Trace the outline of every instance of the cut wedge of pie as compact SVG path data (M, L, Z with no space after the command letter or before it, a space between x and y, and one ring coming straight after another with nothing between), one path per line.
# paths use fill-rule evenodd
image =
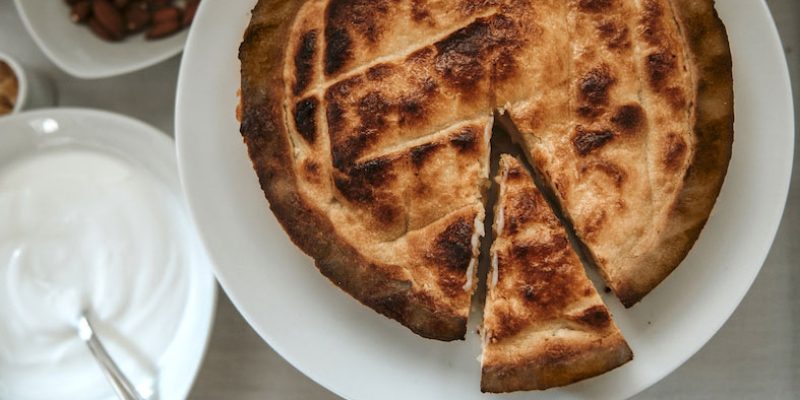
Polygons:
M507 392L521 390L545 389L568 384L609 371L631 360L632 353L584 270L579 258L568 242L567 233L537 188L523 165L512 156L502 155L497 180L499 187L498 201L495 205L494 240L491 251L491 269L481 331L483 339L481 390L487 392Z
M726 172L732 141L732 104L731 62L725 32L710 0L259 0L241 46L241 131L254 167L273 212L294 242L314 259L321 272L356 299L423 336L443 340L463 339L476 274L488 176L490 136L495 114L525 148L531 164L538 168L611 288L628 307L643 297L678 265L697 238L711 210Z

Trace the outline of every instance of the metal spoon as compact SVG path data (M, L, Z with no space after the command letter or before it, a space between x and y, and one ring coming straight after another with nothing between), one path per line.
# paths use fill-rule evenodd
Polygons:
M96 360L97 360L107 379L114 389L119 399L126 400L144 400L126 376L122 372L110 356L103 345L95 334L91 323L85 311L81 315L78 324L78 332L80 339L84 341Z

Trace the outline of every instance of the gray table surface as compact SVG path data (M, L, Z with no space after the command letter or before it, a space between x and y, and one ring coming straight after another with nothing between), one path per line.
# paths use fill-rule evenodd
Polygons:
M684 365L665 379L639 395L636 399L800 399L800 296L795 289L800 288L800 196L800 157L796 157L791 190L780 230L764 267L752 288L732 317L711 341ZM218 399L338 399L334 395L298 372L266 345L243 319L221 291L212 337L205 361L189 398L193 400ZM147 122L169 133L173 132L174 95L180 60L178 56L156 66L131 74L102 80L86 81L70 77L56 68L40 51L24 29L11 0L0 0L0 51L10 54L28 66L43 72L54 81L58 91L57 105L98 108L129 115ZM782 37L792 76L797 110L800 76L800 0L768 0Z

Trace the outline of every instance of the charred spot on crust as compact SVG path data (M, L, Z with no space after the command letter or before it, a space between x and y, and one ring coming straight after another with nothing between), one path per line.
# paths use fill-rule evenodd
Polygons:
M603 146L615 137L614 133L609 130L587 130L580 126L578 126L576 135L573 137L572 142L576 150L581 156L585 156L596 149Z
M358 157L374 135L374 131L366 130L360 130L353 136L347 137L343 140L334 142L331 147L332 163L334 167L340 170L344 170L353 165ZM332 141L334 135L332 133Z
M471 242L474 229L472 221L462 217L452 223L442 232L437 236L432 247L426 255L430 261L448 268L460 271L466 271L473 256Z
M376 134L377 132L374 128L362 127L351 134L345 133L345 111L341 103L337 100L335 95L330 91L325 95L328 102L327 106L326 115L331 143L331 154L333 166L338 169L343 170L351 166L357 158Z
M359 100L358 105L358 115L364 127L379 130L380 130L386 126L385 117L390 108L390 105L380 92L374 91L368 93Z
M450 139L450 143L455 147L461 152L465 152L475 148L478 143L478 136L473 127L465 127L457 134Z
M415 78L409 82L409 90L396 94L381 88L363 92L359 89L371 87L367 79L381 79L385 75L393 73L393 64L375 66L363 76L356 76L334 84L326 92L325 97L327 104L326 114L331 142L331 152L334 166L339 169L344 169L356 162L366 149L373 143L380 140L387 129L419 125L427 120L427 115L431 100L437 91L437 83L427 77Z
M668 101L674 110L678 111L686 107L687 101L684 91L678 87L670 87L663 90L662 94Z
M533 287L529 285L525 285L522 290L523 296L526 300L533 300L535 297L535 292Z
M381 157L366 161L355 166L349 171L349 175L354 179L365 182L371 185L376 186L387 181L390 176L392 164L390 159L386 157Z
M625 26L619 26L611 22L602 22L597 27L599 35L606 42L608 49L623 49L631 47L629 27Z
M584 228L585 236L592 240L596 238L600 231L605 225L607 217L607 212L601 208L599 211L595 211L592 215L590 215Z
M352 57L352 40L346 29L328 24L325 29L325 36L326 42L324 66L326 75L332 75L340 70Z
M524 177L525 175L524 171L519 167L515 166L508 169L506 174L506 178L509 180L515 180Z
M326 90L325 99L327 104L326 111L326 116L329 129L332 135L342 130L345 124L345 120L344 116L345 112L343 101L340 99L346 99L350 97L354 87L359 85L364 81L359 77L354 77L334 84Z
M464 289L464 287L466 280L466 275L461 272L456 273L448 272L437 274L437 281L441 289L447 296L452 298L467 293Z
M486 9L493 6L497 3L497 0L458 0L460 4L460 8L463 15L471 15Z
M483 65L479 62L477 58L455 53L444 53L437 56L436 67L437 71L442 75L446 81L454 86L468 88L485 76L485 72Z
M302 176L306 181L314 184L318 184L323 182L323 177L320 170L320 166L317 162L312 159L306 159L302 164L302 168L301 172Z
M422 63L427 61L433 54L433 50L429 47L426 47L415 51L409 55L406 59L407 62L414 63Z
M424 102L422 98L418 96L412 96L403 98L399 101L398 108L399 117L398 122L400 126L411 125L419 121L424 117L425 111Z
M518 232L520 227L525 225L526 222L531 220L535 217L537 209L537 200L538 196L531 190L525 190L509 199L508 207L504 208L504 213L506 221L505 226L505 230L510 234L514 234Z
M434 45L437 51L435 66L437 72L443 76L445 82L463 89L471 89L477 82L487 76L488 70L487 64L494 65L497 60L490 59L496 49L507 47L516 41L515 36L518 30L514 25L514 22L504 15L495 15L490 17L480 18L465 27L454 32ZM507 72L513 69L513 58L506 56L503 61L503 69Z
M326 92L326 98L328 101L332 101L340 99L345 99L349 97L355 89L364 83L362 76L354 76L336 83L329 87Z
M490 340L494 342L515 335L523 329L527 321L514 313L504 310L496 312L496 326L491 331L487 332Z
M315 176L319 175L319 164L318 164L313 160L306 160L303 164L303 169L307 172L305 173L311 176Z
M345 112L341 104L336 101L330 101L329 99L328 104L326 111L326 117L328 126L330 131L332 135L341 130L345 122L344 116Z
M388 225L396 221L402 212L398 207L390 204L380 204L373 210L373 214L379 222L383 224Z
M609 326L611 322L611 317L605 307L601 305L595 305L584 310L577 318L578 321L593 328L603 329Z
M360 203L369 203L375 201L375 192L380 186L385 185L394 178L391 167L391 161L387 158L381 157L358 164L349 169L346 174L337 174L334 178L334 184L337 189L347 200Z
M495 81L504 81L512 77L517 69L517 63L515 58L511 52L503 49L499 54L493 64L493 72L492 76Z
M293 114L295 123L297 130L300 134L308 143L313 144L315 141L317 132L317 111L319 100L315 97L309 97L300 101L295 105Z
M608 10L611 6L613 1L611 0L580 0L578 4L580 10L586 12L599 12Z
M354 131L345 131L344 107L336 100L336 96L330 90L326 96L328 102L327 117L331 141L331 152L333 164L337 169L345 169L353 164L361 153L386 125L385 116L391 107L379 92L370 92L359 99L357 105L357 113L361 121L360 126Z
M429 77L428 77L424 79L423 79L420 87L423 93L427 95L431 95L431 94L435 93L438 88L438 83L437 85L436 81Z
M414 166L419 167L424 164L427 159L441 146L441 143L434 142L428 143L417 146L411 149L410 154L411 160Z
M601 66L591 70L582 77L579 82L580 100L584 103L595 106L604 105L608 103L608 92L610 88L616 81L610 72L607 66Z
M368 79L372 81L378 81L383 79L389 76L394 71L394 66L390 64L380 64L371 67L368 69L366 74Z
M419 23L424 21L433 24L433 20L425 2L421 0L411 0L411 12L412 20Z
M602 108L590 106L580 106L577 110L578 115L584 118L589 119L595 118L600 116L603 112Z
M640 131L644 123L645 116L642 107L638 104L629 104L619 107L611 119L611 121L621 132L630 134Z
M512 280L518 291L518 298L526 302L534 316L545 318L549 315L556 315L561 313L564 307L572 302L578 293L575 289L575 268L574 261L566 257L566 252L569 245L567 239L563 234L554 237L548 242L538 242L522 243L507 250L509 254L501 253L499 266L502 270L504 265L519 265L523 268L518 276L520 280ZM498 336L515 333L505 327L498 332Z
M662 25L661 23L664 12L661 6L658 2L651 0L644 0L642 6L642 24L644 27L642 34L646 41L652 45L658 45L663 39L664 34Z
M666 80L676 69L676 55L666 52L658 52L650 54L646 58L646 68L651 87L657 91L662 88Z
M293 89L294 94L298 95L304 91L310 84L312 77L317 40L317 30L310 30L303 34L300 39L300 44L295 51L294 61L296 73L296 80Z
M389 12L389 0L331 0L327 6L325 21L326 25L325 32L326 45L325 54L325 73L330 76L338 72L353 58L353 38L350 31L359 34L369 42L376 43L382 33L381 18Z
M408 305L408 297L402 292L394 293L387 296L382 296L373 298L367 301L371 305L377 310L387 317L402 321Z
M687 146L684 140L678 135L674 133L670 133L668 137L666 149L665 148L664 165L669 169L674 170L681 166L687 151Z
M372 202L374 198L373 190L363 185L353 185L351 180L340 176L334 176L334 185L339 192L347 199L354 202L365 203Z
M528 260L532 261L536 264L540 264L553 256L561 253L567 247L568 243L567 238L563 235L556 235L548 243L520 243L511 247L511 252L514 257L519 260ZM538 269L538 266L534 265L534 269Z

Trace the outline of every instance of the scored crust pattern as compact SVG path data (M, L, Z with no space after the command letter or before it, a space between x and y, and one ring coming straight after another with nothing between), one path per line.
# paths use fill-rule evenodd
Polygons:
M426 337L447 340L463 338L475 279L479 239L483 235L484 193L488 185L489 142L495 110L500 110L515 123L515 136L549 185L610 287L628 307L658 284L686 255L708 216L726 171L732 137L732 99L728 45L711 0L260 0L239 52L242 63L242 134L270 206L295 243L314 258L320 271L358 300Z

